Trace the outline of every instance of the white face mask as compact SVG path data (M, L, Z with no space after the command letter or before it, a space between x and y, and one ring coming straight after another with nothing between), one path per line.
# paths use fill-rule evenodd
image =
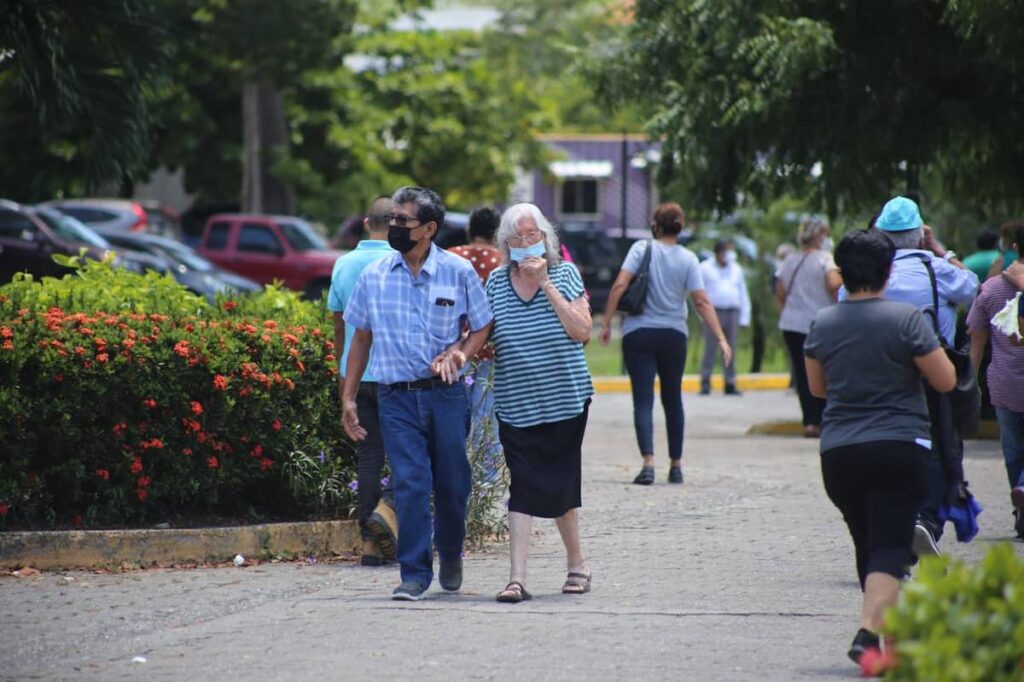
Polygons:
M726 264L734 264L737 260L737 256L736 251L732 249L728 249L725 253L726 259Z
M822 240L820 248L827 252L832 252L834 245L831 237L827 237Z

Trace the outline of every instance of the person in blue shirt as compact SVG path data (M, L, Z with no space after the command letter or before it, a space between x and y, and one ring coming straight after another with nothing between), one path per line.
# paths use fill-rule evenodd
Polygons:
M938 300L937 325L940 336L947 346L953 347L955 343L957 307L971 304L979 288L979 278L959 260L955 252L945 249L922 219L917 204L909 198L897 196L886 203L875 222L876 229L885 232L895 245L896 252L883 298L908 303L924 311L934 311L932 280L927 265L931 266L935 279L935 291ZM948 396L925 386L931 427L928 498L919 514L919 522L915 528L914 549L916 554L937 554L943 526L938 510L950 490L963 482L963 443L954 427Z
M362 540L361 564L365 566L378 566L394 562L398 527L391 484L381 486L386 457L378 417L378 384L370 369L358 383L356 402L360 420L367 433L366 438L356 444L358 519ZM350 325L346 326L343 315L361 272L370 264L395 252L387 243L388 222L391 209L390 196L380 196L375 199L362 223L368 237L359 242L354 250L340 257L334 265L327 304L333 315L335 350L339 358L338 390L340 399L344 394L346 361L355 329Z
M390 462L400 528L397 547L402 582L392 593L393 600L421 600L433 579L433 555L435 546L440 559L439 580L444 591L458 591L462 583L462 554L466 531L466 512L472 476L466 453L470 408L465 388L459 380L465 362L482 348L492 328L493 316L481 282L469 261L438 248L432 241L444 219L445 207L437 193L423 187L403 187L393 194L387 241L398 252L369 265L360 276L344 314L345 323L356 328L347 360L342 404L344 429L355 441L363 441L368 434L358 412L357 389L373 350L372 368L378 383L378 413L384 445Z

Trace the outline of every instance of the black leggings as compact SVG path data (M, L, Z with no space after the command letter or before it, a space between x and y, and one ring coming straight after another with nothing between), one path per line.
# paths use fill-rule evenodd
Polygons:
M821 454L823 479L827 495L843 515L855 546L857 572L862 590L868 573L879 572L902 578L913 561L912 544L917 511L927 494L927 449L912 442L898 441L874 441L829 449Z
M807 335L797 332L783 330L784 339L790 358L793 375L796 381L796 387L801 407L804 426L812 425L820 427L822 415L826 401L812 395L809 388L804 359L803 347Z
M687 345L687 336L678 330L659 328L642 328L625 334L622 344L624 360L631 382L635 431L641 455L654 454L653 431L654 382L656 374L660 380L660 395L665 416L668 439L668 452L670 459L676 461L682 458L684 427L685 422L682 399L681 383L686 361Z

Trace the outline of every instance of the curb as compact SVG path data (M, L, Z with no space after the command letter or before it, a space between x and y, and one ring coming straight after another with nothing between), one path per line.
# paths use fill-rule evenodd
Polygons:
M264 524L215 528L15 532L0 534L0 568L19 568L27 565L41 570L133 566L146 567L196 563L213 563L231 561L237 554L260 559L283 556L319 556L357 553L360 546L360 535L356 520Z
M761 423L752 425L747 431L746 435L767 435L780 436L803 437L803 427L800 421L775 421ZM999 440L998 423L994 420L982 420L979 425L978 431L970 440Z
M759 373L755 374L741 374L737 376L737 388L743 391L772 390L784 390L789 387L790 377L788 373ZM593 378L592 381L595 391L599 393L629 393L631 389L629 376L603 376ZM700 388L700 375L685 375L681 385L681 391L689 393L698 393ZM720 374L712 377L711 384L713 391L724 391L724 379ZM656 380L656 388L660 384Z

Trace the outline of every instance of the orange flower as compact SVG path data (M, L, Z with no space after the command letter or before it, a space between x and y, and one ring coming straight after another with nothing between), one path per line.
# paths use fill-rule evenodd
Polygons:
M86 351L84 347L80 346L76 346L74 350L75 354L79 356L85 355Z
M219 467L219 462L216 456L211 456L207 460L207 464L210 469L215 469Z
M293 348L289 349L289 355L294 358L296 358L299 356L299 352L297 348Z
M296 361L295 365L298 372L302 373L305 371L305 367L304 363L300 361Z
M176 343L173 349L175 353L182 357L188 357L190 350L188 342L189 341L183 340Z
M3 350L8 351L13 351L14 349L13 343L9 340L3 342L2 346L0 346Z
M109 470L101 468L97 468L95 474L100 478L104 480L109 480L110 474Z
M289 391L294 390L295 386L294 382L290 379L286 378L284 382L286 387Z
M335 361L336 357L332 354L328 354L324 358L326 362L331 363Z
M299 339L295 336L287 333L282 336L282 338L285 342L289 344L296 345L299 343Z
M277 328L277 324L276 321L272 320L266 320L263 326L267 329L271 330L275 330Z
M223 304L223 308L226 310L232 310L236 308L237 307L237 303L233 301L225 301Z
M142 461L140 457L135 457L132 464L131 463L130 469L133 474L137 474L143 470L143 465Z
M261 335L261 339L264 343L268 343L271 341L271 337L269 335L263 334L265 335Z
M215 390L222 391L226 391L228 384L227 378L222 375L218 374L213 378L213 386Z
M127 338L122 340L121 344L123 348L128 349L132 348L135 344L135 341L131 338Z
M190 408L193 414L198 415L202 414L204 410L201 404L197 401L191 401Z
M96 356L96 358L97 362L102 363L106 363L109 359L109 355L106 353L101 353Z
M14 334L10 327L2 326L0 329L0 338L8 339L13 337Z

